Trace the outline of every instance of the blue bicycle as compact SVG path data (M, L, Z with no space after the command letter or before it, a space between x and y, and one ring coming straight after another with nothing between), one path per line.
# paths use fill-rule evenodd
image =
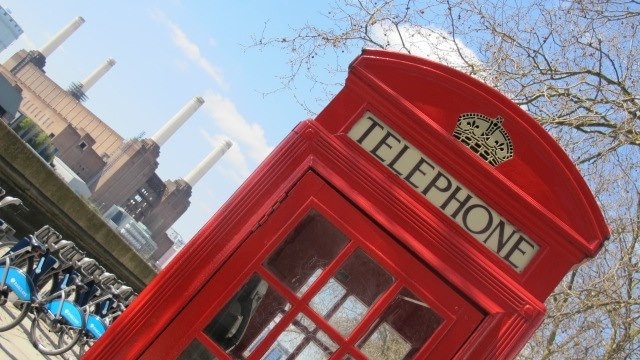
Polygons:
M16 242L3 243L0 271L0 304L3 308L0 312L0 331L6 331L20 324L30 311L35 312L34 322L38 321L39 326L32 326L31 334L43 329L44 317L48 318L46 323L48 332L57 334L66 333L73 333L74 329L80 329L84 327L84 320L82 312L76 304L68 299L68 295L72 293L77 286L81 286L80 282L71 272L64 274L60 263L54 253L62 252L72 247L72 242L64 240L56 232L48 232L45 227L35 234L27 236ZM38 348L43 354L56 355L68 350L56 344L52 347L42 346ZM57 276L62 276L64 280L56 282ZM38 235L46 241L39 241ZM66 268L73 269L73 265Z
M49 291L49 295L42 299L39 299L33 307L35 314L30 329L29 338L34 347L44 355L59 355L69 350L76 344L85 325L85 316L79 305L72 299L77 292L87 288L85 279L80 272L88 273L98 265L93 259L84 258L79 261L75 261L63 271L58 274L61 280L55 280L53 286Z
M77 344L80 355L104 333L111 322L120 315L137 295L133 290L104 269L96 260L86 257L84 252L77 248L73 242L63 239L60 234L47 225L32 234L17 240L12 236L16 233L10 225L0 219L0 332L6 331L19 325L30 314L34 315L28 333L29 339L35 348L45 355L59 355L70 350ZM1 206L14 204L6 201Z

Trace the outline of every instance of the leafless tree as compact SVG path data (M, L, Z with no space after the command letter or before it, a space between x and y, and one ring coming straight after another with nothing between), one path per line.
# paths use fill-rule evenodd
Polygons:
M640 353L640 147L640 2L636 0L515 1L507 0L336 0L315 22L291 28L288 34L271 34L268 22L262 33L255 37L250 47L263 50L276 48L289 54L290 71L282 76L283 88L317 95L311 102L299 102L311 113L322 107L341 85L348 62L364 47L391 49L416 54L449 64L478 78L495 87L523 107L555 136L579 167L601 205L613 235L597 258L572 271L549 298L547 319L521 353L522 359L632 359Z

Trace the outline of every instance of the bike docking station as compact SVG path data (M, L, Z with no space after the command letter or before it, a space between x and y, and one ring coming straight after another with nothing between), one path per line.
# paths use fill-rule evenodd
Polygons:
M366 50L351 63L345 86L315 120L301 121L229 200L127 309L86 354L86 359L435 359L502 359L515 357L542 321L545 313L544 301L570 269L596 255L610 232L591 192L571 160L547 132L521 108L486 84L449 67L409 55L379 50Z

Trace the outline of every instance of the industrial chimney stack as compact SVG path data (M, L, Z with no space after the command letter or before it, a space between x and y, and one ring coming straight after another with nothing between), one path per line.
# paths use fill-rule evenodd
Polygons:
M108 58L102 65L80 83L82 89L85 93L103 76L117 63L113 58Z
M72 34L86 21L82 17L78 16L48 42L39 50L33 50L26 52L24 50L17 53L8 60L4 65L9 68L11 73L17 74L25 67L29 64L32 64L44 72L47 57L52 53Z
M150 138L161 147L167 140L167 139L173 135L177 129L181 127L198 109L204 103L204 99L201 97L195 97L188 103L173 117L159 130Z
M184 179L187 183L193 187L231 147L233 144L230 140L224 139L221 144L216 147L210 154L187 175Z
M78 16L42 47L39 51L44 57L48 57L52 53L71 35L86 21L82 17Z
M89 89L103 76L117 63L113 58L108 58L105 62L86 78L80 83L72 83L68 89L68 91L76 100L81 101L87 100L86 94Z
M93 191L92 199L97 203L104 204L106 209L112 205L120 205L125 203L137 190L141 188L157 169L160 152L160 148L174 132L204 103L204 98L196 97L186 105L155 134L151 138L130 140L124 143L109 160L101 173L88 183Z

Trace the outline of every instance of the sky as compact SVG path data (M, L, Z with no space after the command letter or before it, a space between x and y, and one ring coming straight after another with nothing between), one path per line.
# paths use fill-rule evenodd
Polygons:
M190 208L172 227L186 240L190 239L296 125L310 116L300 103L307 105L317 114L329 100L320 88L315 94L313 84L302 79L296 81L297 90L281 90L280 76L288 74L288 54L275 47L260 50L250 46L252 38L264 33L268 38L291 35L292 29L308 24L327 26L330 1L246 0L241 2L164 0L160 1L124 1L94 2L71 0L53 2L30 0L0 0L0 5L9 10L24 32L16 42L0 53L2 63L20 49L39 49L77 16L82 16L86 22L47 58L46 73L62 87L83 80L109 58L114 58L117 64L89 90L85 106L125 138L150 137L195 96L202 96L206 102L161 148L157 174L164 180L182 179L226 137L235 144L222 158L193 188ZM462 43L456 49L447 34L437 28L406 26L400 29L412 53L457 67L463 66L457 54L460 49L468 59L475 59L475 54ZM390 23L379 22L372 27L374 36L384 37L391 50L401 50L400 38L388 37ZM333 75L323 72L317 75L321 82L342 82L346 74ZM345 52L341 60L345 68L360 52L360 48L352 47L353 53Z
M287 71L287 56L275 49L263 51L247 48L253 35L258 35L266 28L274 35L311 19L319 20L325 3L277 0L271 1L126 1L92 2L76 0L55 1L13 0L0 0L0 5L9 10L24 32L17 41L0 53L0 61L4 62L19 49L39 49L60 30L78 16L83 16L85 23L46 59L45 73L65 89L72 82L80 82L111 57L116 60L116 65L88 91L85 106L125 138L140 136L149 137L195 96L202 96L206 103L162 146L157 173L163 180L183 178L225 137L235 143L225 155L193 188L190 208L173 226L187 241L195 234L269 153L297 124L310 116L297 103L290 92L274 91L281 86L278 77ZM303 99L307 94L295 94Z

